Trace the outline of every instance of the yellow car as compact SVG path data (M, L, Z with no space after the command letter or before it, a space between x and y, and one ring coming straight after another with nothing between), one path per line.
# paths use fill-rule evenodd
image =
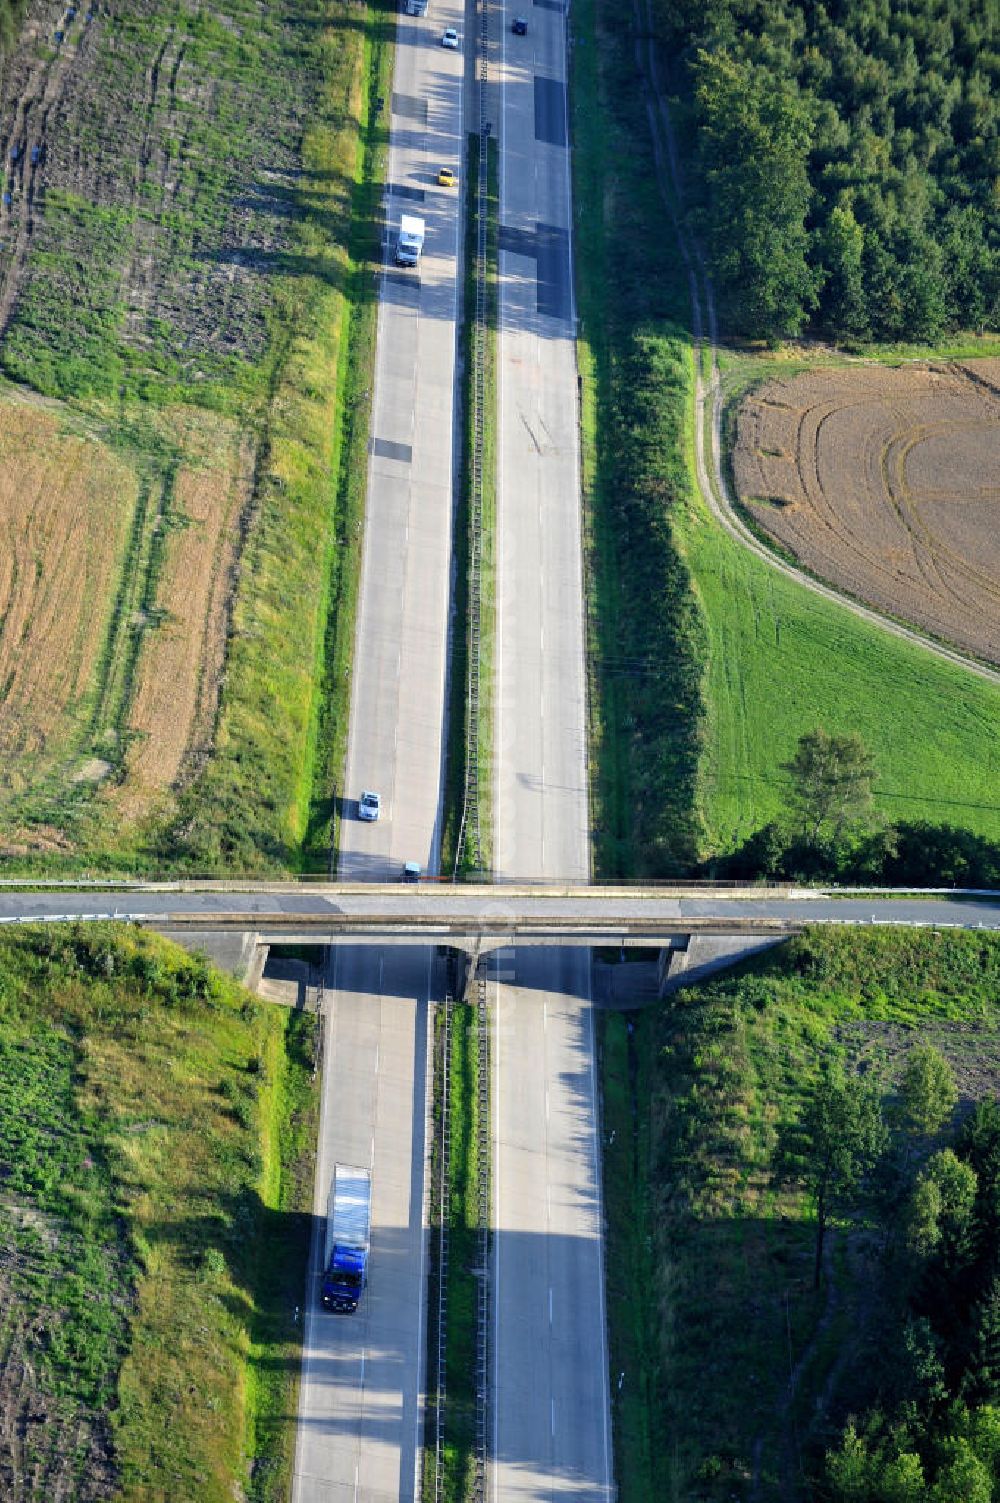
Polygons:
M447 187L454 187L457 183L457 175L451 168L443 167L439 170L438 177L438 184Z

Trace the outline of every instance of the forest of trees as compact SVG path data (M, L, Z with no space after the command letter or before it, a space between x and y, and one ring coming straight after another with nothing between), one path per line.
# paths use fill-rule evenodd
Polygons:
M870 1370L867 1403L848 1427L840 1445L828 1454L824 1495L835 1503L991 1503L1000 1490L1000 1143L1000 1102L983 1099L958 1127L939 1133L954 1108L956 1095L947 1064L934 1049L915 1048L895 1110L916 1104L915 1118L894 1141L887 1136L880 1161L867 1177L867 1193L883 1228L883 1257L887 1265L878 1354ZM864 1083L848 1079L839 1083L845 1098L864 1092ZM937 1144L936 1151L913 1152L913 1137Z
M1000 329L1000 104L1000 10L994 0L696 0L653 0L658 30L690 141L685 189L691 213L715 276L728 323L741 334L772 339L809 330L849 340L914 338L929 341L949 329Z

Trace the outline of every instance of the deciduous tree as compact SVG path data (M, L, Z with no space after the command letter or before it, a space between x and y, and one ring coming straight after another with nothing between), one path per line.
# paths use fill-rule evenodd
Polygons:
M805 226L811 195L807 166L811 135L809 104L794 86L721 50L700 52L696 66L696 91L702 119L701 163L706 193L702 218L709 254L728 292L732 321L747 334L773 338L799 333L816 303L821 274L808 265L809 237Z
M972 1166L959 1159L951 1149L947 1148L933 1155L917 1178L912 1193L907 1219L909 1244L918 1252L927 1254L946 1242L951 1259L967 1240L978 1187L977 1176Z
M791 777L790 798L794 817L801 831L811 841L827 840L836 845L847 830L863 826L870 819L872 810L872 787L875 771L872 756L857 733L844 736L831 735L820 726L800 737L794 757L783 768Z
M846 1075L839 1063L827 1065L813 1090L802 1119L806 1148L806 1180L816 1206L817 1225L815 1248L814 1284L817 1289L821 1279L824 1239L830 1217L851 1204L863 1175L872 1167L885 1146L887 1137L882 1112L880 1090L876 1079Z
M958 1091L950 1064L934 1046L927 1044L918 1044L909 1052L900 1083L900 1107L903 1124L911 1133L929 1135L938 1132L953 1111L958 1097Z

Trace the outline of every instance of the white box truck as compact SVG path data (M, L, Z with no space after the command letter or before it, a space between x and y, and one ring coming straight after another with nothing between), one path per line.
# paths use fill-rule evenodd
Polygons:
M354 1313L366 1285L370 1237L371 1177L368 1168L336 1164L329 1194L321 1301L326 1309L340 1313Z
M409 15L417 16L425 14L427 9L428 0L405 0L405 13Z
M416 266L419 261L424 242L425 226L424 219L404 213L401 218L395 256L398 265Z

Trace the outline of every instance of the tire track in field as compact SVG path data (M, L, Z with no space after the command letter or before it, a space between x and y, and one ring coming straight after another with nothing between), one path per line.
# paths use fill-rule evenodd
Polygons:
M65 77L76 56L76 46L90 22L89 14L83 12L64 24L63 34L54 56L37 58L18 97L10 134L3 144L3 160L7 169L6 186L0 200L0 243L5 244L12 239L0 289L0 340L6 332L13 314L35 228L35 214L43 194L42 180L50 112L62 93Z
M169 159L160 144L164 133L164 119L174 130L176 117L176 87L186 43L177 39L175 26L171 24L158 52L146 71L141 143L137 156L131 204L137 203L152 169L156 169L160 197L157 214L161 221L174 206L177 184L169 180ZM155 229L152 220L136 216L132 253L122 277L122 300L128 308L125 323L126 333L134 338L139 335L149 315L156 292Z

